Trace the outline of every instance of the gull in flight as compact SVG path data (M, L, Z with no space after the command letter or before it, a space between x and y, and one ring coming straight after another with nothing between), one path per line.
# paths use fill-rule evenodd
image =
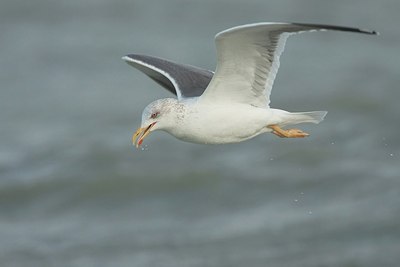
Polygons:
M168 98L156 100L148 105L143 111L141 125L132 137L132 141L138 148L151 132L157 130L164 130L182 141L205 144L218 144L240 142L254 137L263 133L272 133L283 138L301 138L310 135L301 130L287 127L302 123L320 123L324 118L327 111L297 112L290 112L280 109L270 108L270 95L274 80L279 67L279 58L284 49L285 43L288 37L293 34L309 31L330 30L351 32L376 35L378 32L354 28L338 26L294 23L256 23L231 28L217 34L215 38L218 62L215 73L211 71L188 65L176 63L168 60L145 55L131 54L122 58L130 65L144 73L160 85L175 94L178 98Z

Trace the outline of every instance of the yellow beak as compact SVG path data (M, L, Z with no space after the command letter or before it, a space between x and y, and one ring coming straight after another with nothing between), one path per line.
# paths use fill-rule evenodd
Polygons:
M157 122L153 122L147 127L142 127L138 128L136 132L133 134L132 139L132 144L133 144L137 147L135 148L139 148L145 138L150 134L150 130L156 123Z

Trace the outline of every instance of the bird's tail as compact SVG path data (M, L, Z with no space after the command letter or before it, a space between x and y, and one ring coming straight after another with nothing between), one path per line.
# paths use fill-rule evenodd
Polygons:
M290 125L302 123L313 123L317 124L321 122L323 120L327 113L327 111L313 111L311 112L301 112L291 113L293 112L288 113L283 122L282 125Z

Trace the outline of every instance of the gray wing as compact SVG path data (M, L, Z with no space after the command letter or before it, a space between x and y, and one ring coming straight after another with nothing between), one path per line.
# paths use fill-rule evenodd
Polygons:
M285 43L289 35L306 31L327 30L332 30L371 34L377 34L376 32L354 28L327 25L311 24L287 23L257 23L231 28L217 34L216 39L218 62L215 74L207 89L201 97L202 101L225 101L244 103L259 107L267 107L270 102L270 95L274 80L279 67L279 58L284 49Z
M165 59L144 55L131 54L121 58L124 60L130 65L141 71L163 87L169 91L177 95L178 99L192 97L200 96L207 87L213 76L213 72L193 66L176 63Z

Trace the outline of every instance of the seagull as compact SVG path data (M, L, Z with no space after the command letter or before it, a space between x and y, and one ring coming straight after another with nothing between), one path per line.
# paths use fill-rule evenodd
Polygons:
M302 123L313 123L317 124L322 121L327 113L326 111L299 112L291 112L270 107L270 96L273 83L279 67L279 59L284 49L285 43L288 37L293 34L310 31L321 31L332 30L377 35L376 31L348 27L316 24L263 22L238 26L222 31L215 36L217 52L217 66L215 72L189 65L176 63L168 60L151 56L136 54L125 55L122 59L148 76L164 88L176 95L176 98L159 99L151 103L143 110L141 125L132 137L132 142L138 149L142 144L144 139L152 132L158 130L163 130L183 141L202 144L220 144L240 142L250 139L263 133L271 133L282 138L302 138L310 135L299 129L292 128L284 129L290 126Z

